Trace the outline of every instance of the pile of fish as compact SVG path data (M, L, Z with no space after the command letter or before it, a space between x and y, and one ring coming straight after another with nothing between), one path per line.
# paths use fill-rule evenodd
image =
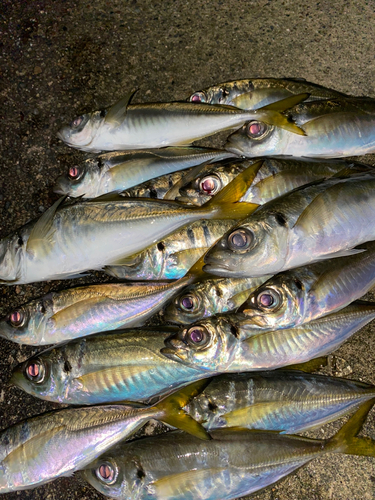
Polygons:
M375 317L375 304L358 300L375 285L375 167L339 158L375 152L375 99L351 96L298 79L253 79L225 83L193 93L186 102L130 104L131 94L109 108L79 116L57 134L67 145L93 154L57 179L54 190L62 196L41 216L0 241L0 281L7 285L76 278L97 269L121 281L81 286L47 294L9 312L0 322L0 337L21 344L50 347L14 368L11 382L24 391L44 400L80 407L65 408L22 421L0 433L0 493L31 488L78 471L98 492L115 499L234 499L262 489L324 453L342 453L375 457L375 440L357 436L375 400L375 385L315 374L331 352ZM338 419L350 412L354 413L335 435L325 441L293 435ZM222 150L190 146L192 142L225 130L235 130ZM124 442L151 419L157 419L175 430Z

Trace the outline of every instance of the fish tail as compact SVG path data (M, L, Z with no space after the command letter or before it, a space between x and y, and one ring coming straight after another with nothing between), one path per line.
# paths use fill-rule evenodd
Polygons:
M354 455L375 457L375 441L367 437L357 437L365 421L368 414L375 402L375 398L373 398L363 404L341 429L329 440L325 446L325 450L331 452L349 454Z
M156 412L155 418L167 424L180 429L201 439L208 440L211 438L207 431L195 420L182 409L189 403L189 401L203 391L210 381L210 379L204 379L190 384L168 396L161 401L152 408L150 409Z
M239 201L245 194L253 182L259 170L263 164L263 160L258 160L240 174L223 189L210 200L201 207L202 212L207 212L207 218L220 219L241 219L248 216L257 209L259 205L250 203L244 203Z

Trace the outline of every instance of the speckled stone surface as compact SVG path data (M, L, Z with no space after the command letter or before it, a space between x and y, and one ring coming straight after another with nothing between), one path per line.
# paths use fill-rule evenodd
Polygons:
M375 96L375 61L374 56L375 22L374 3L369 1L322 0L318 2L283 0L172 1L98 0L74 2L70 0L2 0L0 8L1 135L0 202L0 238L6 235L29 220L38 216L58 198L51 190L55 178L84 155L65 146L55 137L58 128L82 112L108 106L130 90L140 88L133 102L167 101L184 99L195 90L223 81L257 76L300 77L350 94ZM373 459L329 455L316 460L276 485L253 497L259 500L365 500L374 498L375 472ZM4 428L24 418L58 406L39 401L6 384L13 366L37 350L15 345L0 338L0 427ZM375 383L374 367L375 353L374 326L369 325L338 351L352 378ZM76 476L71 478L63 478L36 489L2 495L3 499L94 500L104 498ZM0 313L4 314L18 305L40 295L70 286L71 282L43 282L33 286L0 286ZM375 439L375 412L371 412L364 431ZM321 437L331 435L339 426L334 424L314 434ZM85 282L96 282L104 277L98 273ZM368 156L365 161L375 164L375 156ZM204 143L219 145L222 138Z

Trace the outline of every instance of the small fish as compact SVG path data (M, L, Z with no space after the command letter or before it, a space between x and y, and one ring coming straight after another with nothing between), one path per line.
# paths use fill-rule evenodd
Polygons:
M121 440L128 438L151 419L157 419L178 427L202 439L209 439L207 432L181 409L205 386L204 381L191 385L168 397L155 406L140 408L118 405L73 409L66 409L41 415L21 422L5 430L0 433L0 493L28 489L48 482L58 477L69 475L84 467Z
M240 309L253 321L255 329L285 328L308 322L345 307L365 294L375 285L375 242L367 242L355 248L364 252L344 257L323 260L310 265L296 268L277 274L251 293Z
M125 258L144 249L187 224L202 219L240 219L256 209L257 205L238 202L254 178L261 163L254 163L213 199L201 207L188 207L174 201L118 198L118 195L108 195L88 201L76 201L72 203L62 204L64 198L60 199L37 220L28 224L6 238L0 241L0 282L6 284L28 283L53 279L68 279L87 270L101 269L107 265L117 265Z
M314 439L278 433L270 431L247 430L236 428L211 431L212 441L202 441L178 431L118 445L88 466L82 474L85 479L100 492L112 498L127 500L184 500L188 499L201 500L229 500L239 498L264 488L284 477L315 458L320 458L329 453L340 453L375 457L375 442L368 437L357 437L374 402L370 400L362 405L350 419L335 435L328 439Z
M312 102L296 106L285 114L292 121L302 128L306 132L305 136L293 134L276 126L271 126L261 121L254 120L246 124L237 132L230 136L224 148L238 155L249 157L270 156L278 156L282 155L298 157L323 159L324 158L337 158L367 154L375 151L375 99L366 97L346 97Z
M315 358L329 354L357 331L375 318L375 303L355 302L342 310L293 328L262 330L256 330L250 319L240 313L215 316L180 330L164 341L166 346L161 352L170 359L183 363L188 366L214 373L264 370L280 368L293 364L303 363Z
M310 161L299 159L265 158L254 180L241 201L256 203L261 205L296 188L317 180L326 178L353 175L364 172L375 172L374 167L357 162L350 162L342 160L330 160ZM175 200L200 206L207 201L224 187L255 160L229 160L227 161L203 166L194 179L184 183L184 177L180 181L179 195Z
M70 167L67 173L58 178L54 187L54 192L73 197L94 198L110 192L120 192L128 189L155 178L187 169L200 164L224 159L233 156L229 152L211 149L187 148L166 148L158 150L127 152L113 152L101 155L95 158L89 158L81 164ZM166 190L170 189L170 185Z
M16 367L13 372L10 382L32 395L48 401L78 405L87 405L120 402L146 402L155 396L164 395L177 388L200 379L209 377L210 373L191 368L166 358L160 352L166 338L170 334L171 328L165 327L161 329L129 329L122 331L98 334L71 341L48 349L30 358Z
M155 244L150 246L141 252L122 260L121 265L113 266L107 266L103 269L106 273L119 279L136 280L148 280L181 279L199 258L221 237L236 224L236 220L202 220L185 226L179 229Z
M346 178L333 178L323 181L318 181L281 196L263 205L249 218L245 219L213 246L205 257L205 271L223 277L251 277L273 274L320 260L354 254L363 251L353 249L364 242L375 239L375 225L372 220L375 210L375 175L366 173Z
M222 83L193 93L188 100L194 103L203 103L229 105L233 105L242 109L255 109L291 96L303 93L310 94L306 101L324 100L337 97L350 97L345 94L307 81L301 78L284 78L280 79L274 78L255 78L253 79L245 79Z
M205 389L188 403L185 410L208 430L227 427L237 427L253 429L275 430L290 434L309 430L340 418L364 402L375 397L375 387L361 382L285 369L277 371L220 375L212 378Z
M258 278L236 278L210 279L190 285L180 293L167 304L162 312L162 316L165 321L180 324L188 324L213 315L230 311L241 306L252 291L256 289L267 280L268 276Z
M214 134L221 131L238 128L248 121L258 119L270 124L285 127L297 134L305 134L302 130L289 121L281 112L294 106L308 97L306 93L295 95L255 110L247 111L231 106L217 106L205 104L196 104L180 102L162 103L153 103L128 105L133 93L114 104L107 112L97 111L75 118L70 125L62 128L58 133L58 137L69 146L91 152L153 148L189 145L194 141Z
M142 283L104 284L78 287L48 294L40 299L32 301L10 312L4 319L0 320L0 336L21 344L34 345L46 345L65 341L104 331L113 330L123 327L129 328L142 325L152 316L158 312L176 293L198 278L191 274L179 280L171 283Z

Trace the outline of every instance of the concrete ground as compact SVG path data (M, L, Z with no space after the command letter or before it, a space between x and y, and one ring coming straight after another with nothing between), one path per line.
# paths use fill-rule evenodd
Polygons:
M59 127L81 113L109 105L135 87L140 88L133 102L183 100L193 91L217 83L234 79L265 76L278 77L300 77L348 93L375 97L375 62L373 48L375 29L374 3L367 1L322 0L315 2L303 0L215 0L166 0L162 1L132 0L32 0L2 0L0 10L1 106L0 237L5 236L33 218L37 217L58 198L50 191L55 178L84 155L63 145L55 136ZM274 486L254 496L258 500L362 500L374 498L375 469L373 459L336 456L326 456L313 462ZM37 350L0 339L0 427L4 428L20 420L58 406L39 401L6 384L13 366ZM375 383L374 365L375 353L374 327L370 325L341 348L338 354L350 368L344 372L353 378ZM37 489L3 495L3 499L95 500L103 497L76 477L57 480ZM0 313L3 314L30 299L69 286L73 282L48 282L32 286L0 286ZM365 428L365 433L375 439L374 411ZM332 425L315 435L327 436L339 426ZM99 275L85 280L89 282L98 281ZM368 163L375 163L374 156L365 158Z

